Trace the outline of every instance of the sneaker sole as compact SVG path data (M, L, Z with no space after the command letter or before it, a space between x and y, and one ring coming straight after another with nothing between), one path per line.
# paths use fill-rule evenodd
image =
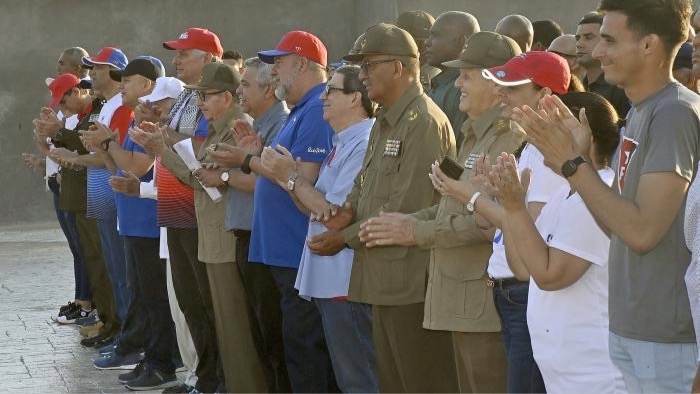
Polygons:
M105 367L101 367L94 364L93 365L94 367L99 370L133 370L136 366L138 364L130 364L115 366Z
M161 383L160 385L150 386L146 387L132 386L127 383L125 386L128 389L134 391L143 391L156 390L168 388L173 387L179 384L179 383L176 378L175 380L167 382Z

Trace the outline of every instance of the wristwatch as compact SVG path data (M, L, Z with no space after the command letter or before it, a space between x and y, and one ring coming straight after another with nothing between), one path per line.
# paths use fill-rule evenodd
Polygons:
M225 171L220 174L220 180L225 183L228 183L228 181L230 177L229 171Z
M251 173L250 162L253 156L254 155L248 154L247 154L244 159L242 164L240 168L243 173L245 174L249 174Z
M579 165L584 164L585 160L582 156L578 156L572 160L568 160L563 163L561 168L561 172L564 178L567 178L575 174L577 170Z
M287 184L287 188L289 191L293 191L295 188L295 183L299 176L299 174L295 172L289 178Z
M106 151L108 151L109 147L109 144L115 140L112 138L107 138L100 143L101 148Z
M470 200L469 200L465 206L465 207L470 215L474 213L475 205L475 203L477 199L481 194L481 193L477 191L478 192L474 193Z

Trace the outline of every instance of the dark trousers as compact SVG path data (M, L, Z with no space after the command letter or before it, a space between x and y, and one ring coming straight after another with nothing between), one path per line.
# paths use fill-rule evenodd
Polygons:
M529 331L527 323L527 306L529 286L527 283L494 288L494 301L501 320L501 332L505 348L507 364L507 389L509 393L546 393L542 376L533 356Z
M248 262L250 238L250 231L236 230L236 263L246 293L252 333L256 348L260 357L269 392L278 393L291 392L284 354L284 345L282 337L282 316L280 306L280 295L268 265Z
M270 266L269 268L276 283L281 296L282 321L285 357L292 391L300 393L315 393L334 392L338 391L323 333L321 318L315 304L300 297L294 286L298 269Z
M125 249L126 271L126 284L129 298L127 316L122 325L122 329L116 343L116 352L121 355L126 355L131 353L140 352L145 348L147 339L150 334L150 329L147 323L146 314L143 302L144 298L139 282L138 260L132 257L132 253L128 248L128 244L124 242Z
M100 319L104 325L101 332L109 336L115 335L119 331L121 323L116 313L116 308L111 284L103 257L96 221L86 217L84 212L76 213L76 223L81 243L82 250L90 285L93 303L97 307Z
M459 392L457 370L453 349L452 332L429 330L423 328L424 303L397 306L387 306L373 305L372 312L373 335L377 359L380 392L399 393L421 392L426 393L434 392L441 393Z
M187 323L198 358L196 373L198 379L196 388L202 392L214 392L223 378L214 322L214 314L208 277L205 264L198 260L198 236L197 229L184 229L168 228L168 245L173 284L178 303Z
M145 344L145 360L148 365L160 371L167 373L174 373L173 350L175 346L175 330L170 311L166 283L166 270L165 261L159 258L159 238L134 237L128 236L124 239L126 247L126 259L130 262L129 266L135 268L140 299L142 315L133 317L143 319L148 331Z
M74 212L66 211L60 209L60 188L55 176L48 177L48 184L53 196L53 202L58 222L66 238L73 258L74 268L75 290L74 298L77 300L87 301L91 300L90 287L82 251Z
M105 264L112 286L113 293L118 316L123 323L126 319L127 313L129 306L129 291L127 287L127 282L125 250L124 238L118 234L116 211L113 216L106 218L96 220L102 248Z
M460 393L502 393L506 391L506 363L501 336L500 332L453 332L454 349L459 381Z

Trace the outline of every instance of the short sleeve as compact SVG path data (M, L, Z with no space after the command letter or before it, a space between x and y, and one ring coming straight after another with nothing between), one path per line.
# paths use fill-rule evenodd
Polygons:
M648 138L646 142L647 149L641 173L670 172L676 173L688 181L692 180L698 153L698 142L700 130L698 115L694 108L687 102L679 100L668 100L661 103L650 119Z
M332 130L329 125L323 118L322 107L319 105L311 105L299 119L299 125L296 126L297 133L290 150L294 158L300 157L302 161L311 162L322 162L330 152L332 148Z
M598 225L583 201L578 194L569 195L568 187L563 187L545 207L537 221L537 226L543 238L550 247L560 250L602 267L607 266L608 261L610 240Z

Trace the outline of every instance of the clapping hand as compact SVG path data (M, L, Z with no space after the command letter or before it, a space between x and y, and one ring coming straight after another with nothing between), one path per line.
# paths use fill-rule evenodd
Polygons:
M494 187L494 194L503 208L508 212L514 212L526 209L526 203L525 198L529 184L530 176L530 172L528 168L523 172L521 177L518 176L516 159L512 154L502 153L497 159L497 163L493 167L489 175L490 182Z

